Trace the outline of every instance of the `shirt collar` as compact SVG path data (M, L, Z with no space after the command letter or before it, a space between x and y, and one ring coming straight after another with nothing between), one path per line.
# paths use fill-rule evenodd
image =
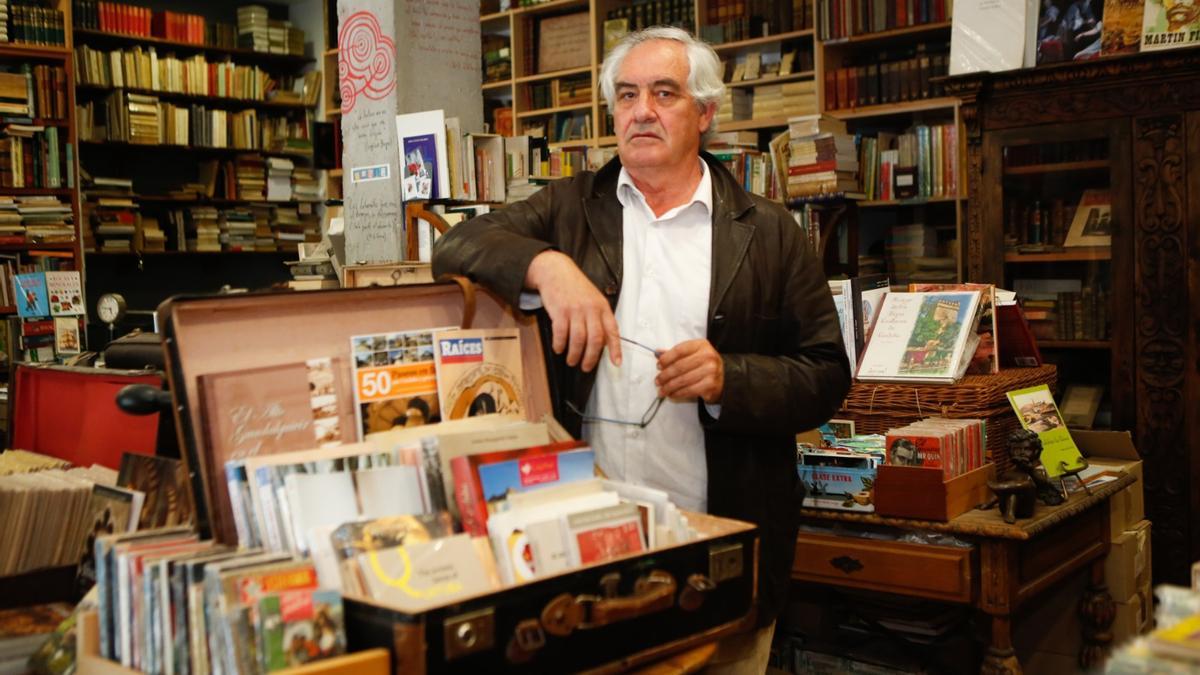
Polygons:
M706 163L702 158L698 158L701 167L702 175L695 191L689 201L667 212L663 217L668 217L694 204L699 203L703 205L710 216L713 212L712 199L712 177ZM622 206L628 208L633 202L634 197L645 203L644 196L633 182L626 168L622 166L618 179L617 195Z

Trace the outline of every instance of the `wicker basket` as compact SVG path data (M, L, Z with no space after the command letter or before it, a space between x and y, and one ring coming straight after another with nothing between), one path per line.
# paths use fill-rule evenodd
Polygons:
M952 418L981 418L987 421L987 455L996 465L998 472L1009 468L1011 463L1007 455L1006 438L1021 426L1005 394L1010 391L1045 384L1054 392L1056 385L1056 368L1052 364L1038 367L1006 369L995 375L969 375L953 385L883 383L855 381L839 413L839 417L854 420L857 433L885 433L889 430L933 416Z

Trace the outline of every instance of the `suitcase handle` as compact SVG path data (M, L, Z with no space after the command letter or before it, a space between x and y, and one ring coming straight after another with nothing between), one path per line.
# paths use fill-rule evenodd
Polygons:
M577 601L585 608L585 618L579 627L583 629L600 627L644 616L668 609L674 605L677 583L671 573L661 570L654 570L647 575L638 579L635 584L633 595L617 598L601 598L597 596L580 596Z
M458 285L463 295L463 314L460 329L469 329L473 323L476 307L475 286L466 276L445 274L441 276L436 280L439 282L452 282Z

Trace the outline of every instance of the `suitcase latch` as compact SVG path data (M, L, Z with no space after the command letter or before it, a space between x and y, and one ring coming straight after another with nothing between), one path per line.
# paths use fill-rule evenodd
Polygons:
M532 659L536 651L545 645L546 637L540 622L536 619L527 619L518 623L515 629L514 634L507 647L506 654L508 661L515 664L525 663Z
M445 619L444 627L444 644L445 660L450 661L475 653L492 649L495 643L495 618L492 608L487 608Z
M709 572L708 576L715 585L724 581L740 577L744 572L744 548L741 542L712 545L709 550Z

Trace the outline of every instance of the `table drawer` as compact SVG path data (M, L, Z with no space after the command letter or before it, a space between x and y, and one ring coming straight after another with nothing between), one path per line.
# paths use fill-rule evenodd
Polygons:
M974 594L974 564L975 548L964 548L914 544L892 541L884 541L802 532L798 536L792 576L798 580L873 590L957 602L971 602Z

